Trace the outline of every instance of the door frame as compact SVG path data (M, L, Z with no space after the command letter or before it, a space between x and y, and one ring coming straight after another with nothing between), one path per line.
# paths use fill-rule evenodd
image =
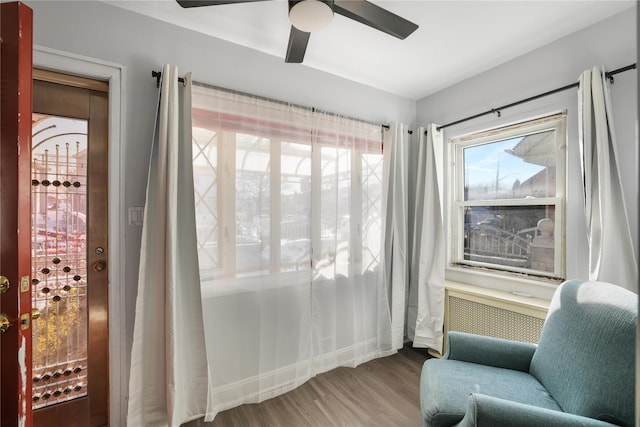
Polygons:
M109 146L108 163L108 194L109 284L109 384L109 396L110 400L109 417L111 426L126 425L126 397L128 393L128 368L126 351L125 294L125 255L124 240L126 220L125 210L124 175L124 107L125 69L123 65L35 45L33 52L33 67L100 80L105 80L109 82L108 100L109 104L108 142Z

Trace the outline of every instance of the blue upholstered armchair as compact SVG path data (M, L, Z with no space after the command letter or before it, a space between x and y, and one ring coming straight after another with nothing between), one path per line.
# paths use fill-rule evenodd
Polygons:
M421 378L421 408L424 427L457 426L548 426L634 426L635 349L638 295L609 283L571 280L562 284L554 294L538 345L454 332L448 334L447 354L441 359L430 359L424 363Z

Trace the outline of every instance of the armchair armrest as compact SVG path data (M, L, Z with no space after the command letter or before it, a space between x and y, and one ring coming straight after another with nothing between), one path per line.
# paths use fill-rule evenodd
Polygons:
M614 427L615 425L607 422L572 414L501 399L494 397L475 393L470 395L467 404L467 411L463 420L456 427L475 427L479 426L502 427L538 427L542 426L549 427Z
M450 331L447 335L447 351L444 357L446 359L456 360L496 367L521 371L528 372L533 355L537 347L536 344L508 340L454 331Z

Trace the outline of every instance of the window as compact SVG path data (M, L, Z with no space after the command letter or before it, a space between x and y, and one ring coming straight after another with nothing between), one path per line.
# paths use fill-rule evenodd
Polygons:
M381 127L262 99L201 86L193 86L193 152L197 234L202 283L212 281L223 284L254 283L252 277L278 277L279 285L283 276L322 278L349 277L376 270L381 254L382 164Z
M451 265L491 269L559 279L564 278L564 220L566 116L562 113L510 126L451 139L452 159L452 190L453 201L450 221L453 234Z

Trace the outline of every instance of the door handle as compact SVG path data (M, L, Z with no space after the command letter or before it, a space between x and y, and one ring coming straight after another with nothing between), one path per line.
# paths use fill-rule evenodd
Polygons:
M10 287L10 283L7 277L3 276L0 276L0 294L2 294L8 291Z
M0 333L5 333L9 328L11 323L9 319L4 313L0 313Z
M31 322L29 321L38 319L41 315L40 311L36 308L32 308L31 314L25 313L20 315L19 319L15 319L12 321L5 313L0 313L0 333L5 333L10 327L13 322L19 320L21 330L29 329Z

